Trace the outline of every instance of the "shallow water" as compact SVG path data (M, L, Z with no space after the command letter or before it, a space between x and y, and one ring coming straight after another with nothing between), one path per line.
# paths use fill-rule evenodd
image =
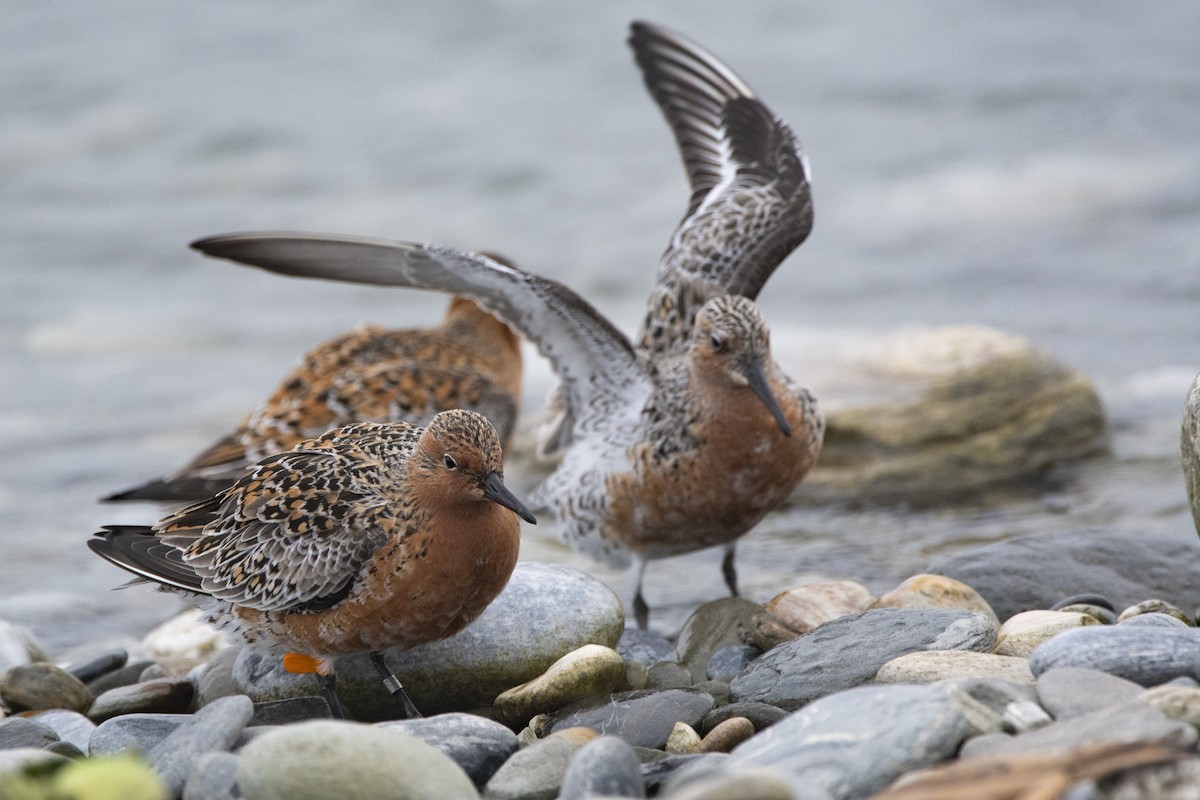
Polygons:
M882 591L939 553L1028 532L1112 525L1193 535L1178 463L1178 420L1200 341L1200 84L1196 80L1200 6L1190 3L813 4L766 0L730 16L729 3L496 4L215 2L203 4L68 1L8 8L0 30L0 616L30 625L50 647L142 630L177 607L171 599L140 589L109 593L122 574L89 555L81 542L102 523L150 522L152 507L100 507L94 498L171 468L237 421L310 345L365 320L406 326L434 322L443 301L424 294L287 280L204 259L184 247L192 238L233 229L282 228L382 235L505 252L534 271L565 281L631 331L657 258L687 196L670 138L623 45L628 20L642 15L680 28L727 60L798 131L813 165L817 216L814 234L773 276L761 301L779 341L859 335L907 324L981 323L1023 335L1096 381L1113 422L1112 455L1065 471L1054 490L989 509L790 509L768 518L741 546L741 570L747 594L763 600L785 585L815 576L855 577ZM715 551L652 564L648 597L663 628L671 628L698 602L721 594ZM524 557L570 561L628 591L629 578L566 552L543 525L528 531ZM545 366L534 364L525 407L531 419L550 383Z

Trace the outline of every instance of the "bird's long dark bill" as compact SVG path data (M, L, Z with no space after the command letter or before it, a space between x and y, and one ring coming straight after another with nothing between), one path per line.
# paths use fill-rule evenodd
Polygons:
M785 436L791 436L791 428L771 390L761 362L755 361L744 372L749 387L761 401L776 421L780 429Z
M492 472L485 479L482 485L484 495L489 499L511 510L524 520L532 524L536 524L537 520L531 512L508 490L497 472Z

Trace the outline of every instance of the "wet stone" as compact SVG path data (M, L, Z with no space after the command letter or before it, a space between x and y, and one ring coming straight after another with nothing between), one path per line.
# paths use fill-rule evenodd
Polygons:
M182 800L234 800L240 796L237 790L237 774L239 766L239 756L225 752L209 752L198 758L188 777L183 790Z
M128 662L128 652L122 648L114 648L98 654L77 663L71 664L65 670L80 681L86 684L104 675L123 667Z
M41 662L23 666L15 667L0 677L0 697L12 708L20 710L65 709L82 712L87 711L93 700L92 694L83 683L66 671L52 664Z
M615 649L624 660L636 662L648 669L661 661L674 660L674 646L662 635L654 631L633 628L629 628L625 629Z
M98 723L116 716L135 713L185 713L189 710L194 691L191 683L185 679L159 679L109 690L97 698L88 711L88 717Z
M24 748L43 748L59 741L60 737L51 727L35 720L21 717L14 717L0 720L0 750L10 750Z
M1039 703L1056 719L1065 719L1110 707L1122 705L1132 701L1143 693L1144 689L1136 683L1097 670L1069 667L1047 670L1038 677L1036 685Z
M1078 667L1094 669L1124 678L1145 687L1156 686L1177 677L1196 677L1200 666L1200 632L1192 628L1164 628L1117 625L1113 626L1094 626L1068 631L1041 645L1030 657L1030 666L1035 676L1058 667Z
M706 672L709 679L716 679L721 678L729 680L744 669L756 658L764 652L754 645L732 645L716 651L710 659L708 663Z
M632 748L621 739L613 736L601 736L589 742L580 749L571 760L563 779L559 800L585 800L596 797L617 798L644 798L646 794L639 763Z
M757 659L731 682L731 697L736 702L753 701L770 703L786 710L795 710L819 698L872 681L881 666L893 659L911 652L956 649L989 652L995 641L995 628L986 617L974 613L934 609L877 609L831 621L807 634L780 645Z
M731 597L708 602L697 608L685 622L678 635L675 648L676 660L690 671L693 683L705 680L707 676L707 665L713 654L721 648L742 643L741 632L748 629L752 617L761 607L745 598Z
M273 702L255 703L251 724L258 726L271 725L280 725L309 720L331 718L332 714L327 701L322 697L298 697Z
M551 716L550 731L555 732L580 726L592 729L599 733L619 736L632 746L662 749L676 722L683 722L696 728L705 715L714 708L715 702L709 694L691 689L674 689L660 692L646 691L615 695L606 703L578 708L571 706L563 709Z
M465 713L449 713L421 719L376 723L380 727L397 730L416 737L447 755L464 770L478 788L482 789L496 772L518 748L518 738L512 731L500 723Z
M740 717L748 719L756 731L762 731L786 717L788 712L770 704L757 702L737 702L716 708L704 716L701 727L697 729L706 734L723 722L731 718Z
M60 739L71 743L87 754L90 738L96 727L94 723L82 714L68 710L57 709L40 712L31 718L53 729Z
M186 716L182 714L139 714L135 713L111 718L99 724L93 732L89 740L88 753L92 756L107 756L132 750L144 755L165 739L186 720Z
M186 779L200 756L210 752L227 750L232 747L253 715L253 704L248 697L236 695L217 700L184 719L183 723L146 754L146 761L159 775L172 793L177 796L181 793Z

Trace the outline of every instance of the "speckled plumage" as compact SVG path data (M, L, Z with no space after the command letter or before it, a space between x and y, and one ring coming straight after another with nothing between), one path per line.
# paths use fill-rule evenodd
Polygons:
M509 327L466 298L454 298L440 327L428 329L390 329L369 325L330 340L309 351L279 385L233 432L217 441L178 470L165 477L111 496L106 500L198 500L234 482L252 463L337 427L359 421L383 422L402 421L424 426L438 411L462 407L482 413L494 423L506 448L514 428L520 394L522 363L519 340Z
M555 508L564 538L592 555L617 563L665 556L725 543L725 580L736 594L732 543L786 498L819 456L825 425L814 396L788 379L771 359L767 325L752 299L781 260L806 237L813 221L807 169L793 134L732 71L695 44L656 26L635 22L631 42L649 88L675 132L692 188L688 209L660 262L637 347L580 297L562 285L476 254L440 247L375 239L297 234L248 233L211 237L192 244L199 251L288 275L439 290L469 295L525 334L551 362L562 383L552 404L561 415L550 440L565 455L555 471L534 493L533 501ZM639 572L638 622L645 623Z
M402 423L360 423L343 427L254 464L235 484L215 496L174 513L152 527L110 527L88 542L103 557L143 578L188 595L208 613L210 621L239 635L251 646L268 653L297 652L317 658L330 671L335 656L410 646L451 636L475 619L506 584L518 557L520 504L502 489L502 452L493 426L478 413L458 409L437 414L426 429Z

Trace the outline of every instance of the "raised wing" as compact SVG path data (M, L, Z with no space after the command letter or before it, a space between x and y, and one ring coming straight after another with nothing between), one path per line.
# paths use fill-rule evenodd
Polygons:
M403 286L466 295L525 335L551 363L565 388L574 436L635 422L652 385L645 361L635 353L628 339L586 301L561 284L503 264L483 255L454 249L373 238L282 233L242 233L208 237L190 245L205 254L255 266L286 275L379 285Z
M813 217L808 168L793 131L758 99L751 88L712 54L678 34L648 23L634 22L629 40L647 87L661 109L676 138L692 192L687 210L660 261L638 344L649 352L664 352L684 345L697 310L707 299L718 294L737 294L753 299L780 262L809 235Z

